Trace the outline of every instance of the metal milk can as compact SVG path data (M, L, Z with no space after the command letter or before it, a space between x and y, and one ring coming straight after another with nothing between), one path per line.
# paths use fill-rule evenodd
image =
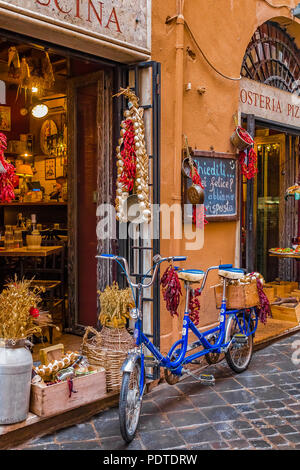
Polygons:
M32 368L33 362L31 353L26 347L26 340L6 340L0 339L0 424L10 424L19 422L25 420L28 414L29 408Z

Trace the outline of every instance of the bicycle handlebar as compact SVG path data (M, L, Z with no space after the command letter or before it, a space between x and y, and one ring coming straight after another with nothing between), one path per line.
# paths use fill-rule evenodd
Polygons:
M169 261L167 262L176 261L184 261L188 258L184 256L174 256L163 258L159 255L155 255L153 259L154 265L154 269L153 274L149 283L145 284L135 284L130 281L133 287L137 287L141 286L145 288L151 287L156 277L159 266L162 262ZM95 257L97 258L110 259L119 261L123 262L124 266L124 270L128 280L130 280L129 269L127 261L125 258L110 254L102 254ZM204 288L208 275L211 270L218 270L216 269L223 270L230 269L234 266L231 264L225 264L223 265L213 266L208 268L205 273L200 289L200 293Z
M185 261L187 258L183 256L174 256L163 258L161 258L159 254L154 257L154 269L152 277L150 282L146 284L135 284L130 281L132 286L133 287L137 287L141 286L145 288L151 287L156 277L157 272L160 264L163 262L168 261L168 262L173 261ZM128 264L126 259L125 258L110 254L100 254L102 255L97 255L96 258L105 259L109 259L113 260L122 261L124 265L125 274L126 274L128 280L130 280L130 277Z

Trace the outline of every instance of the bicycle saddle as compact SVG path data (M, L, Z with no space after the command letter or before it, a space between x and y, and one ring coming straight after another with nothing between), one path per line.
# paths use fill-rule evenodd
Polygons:
M218 273L219 275L220 276L225 278L230 279L236 280L242 278L245 274L243 269L235 268L230 268L226 269L220 269Z
M191 269L189 270L182 270L178 271L178 276L181 280L189 282L200 282L203 278L205 273L203 272L205 271Z

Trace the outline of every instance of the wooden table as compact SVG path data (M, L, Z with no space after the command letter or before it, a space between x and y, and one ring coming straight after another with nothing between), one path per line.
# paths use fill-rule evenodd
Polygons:
M61 246L41 246L40 248L35 250L24 247L20 248L6 249L0 248L0 257L11 257L20 258L20 276L23 277L24 273L24 259L30 257L45 257L60 253L64 247Z
M278 253L270 252L269 250L269 256L285 259L294 259L299 262L300 260L300 253L294 254L286 253L280 254L282 253ZM299 272L298 267L297 269L297 277L298 287L300 284L300 279L298 274Z

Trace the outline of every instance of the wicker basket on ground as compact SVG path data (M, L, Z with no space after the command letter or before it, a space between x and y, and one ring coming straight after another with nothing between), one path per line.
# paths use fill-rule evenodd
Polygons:
M121 371L121 367L127 355L128 350L134 347L135 343L133 338L124 327L120 329L103 327L100 333L93 328L89 326L86 330L83 340L82 347L82 352L88 359L91 364L104 367L106 371L106 376L107 392L120 392L122 376ZM88 339L89 333L93 333L94 336Z

